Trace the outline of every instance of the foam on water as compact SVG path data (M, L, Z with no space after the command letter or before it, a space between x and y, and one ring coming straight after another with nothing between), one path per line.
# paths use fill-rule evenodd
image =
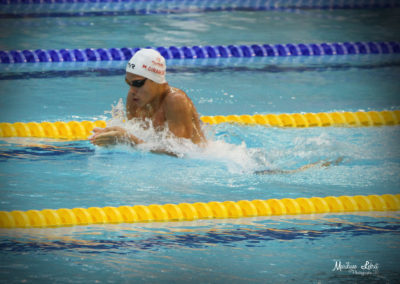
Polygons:
M206 134L208 140L206 144L201 146L194 144L191 140L177 137L166 128L162 130L154 128L150 119L145 121L136 119L126 120L125 107L121 98L116 105L112 105L111 111L104 112L112 116L107 122L107 126L119 126L125 128L128 132L145 141L145 143L135 146L138 150L147 152L152 151L164 150L180 158L184 158L202 160L212 161L226 164L229 171L234 172L251 172L260 168L265 168L267 161L262 149L248 148L245 142L240 143L239 145L231 144L219 138L215 137L214 133L203 124L203 129Z
M235 174L250 173L257 171L272 170L278 172L295 170L312 163L317 166L312 168L317 170L325 162L333 162L332 166L337 165L340 160L340 168L349 166L370 164L372 160L376 164L381 164L383 159L397 160L400 154L396 141L400 135L398 127L368 128L346 128L342 127L290 129L275 128L260 126L244 126L228 124L210 125L202 125L208 141L206 145L202 146L195 145L188 139L177 138L167 129L156 132L151 121L132 120L127 121L124 110L122 99L106 113L112 117L106 122L110 126L119 126L124 128L134 135L147 142L132 148L122 144L117 146L118 151L139 151L146 153L163 149L180 158L202 162L214 166L226 168L228 172ZM307 172L311 170L307 167Z

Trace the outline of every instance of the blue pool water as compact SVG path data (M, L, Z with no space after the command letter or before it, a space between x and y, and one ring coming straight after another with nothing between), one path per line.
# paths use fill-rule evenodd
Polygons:
M400 137L399 128L359 129L328 128L324 129L270 129L262 127L245 127L221 125L212 129L214 137L210 146L205 150L195 150L191 153L186 153L187 149L178 149L185 157L180 159L152 154L145 151L131 150L121 146L113 149L96 149L87 142L49 142L23 139L23 144L17 140L2 142L2 172L5 176L3 191L2 209L11 210L84 207L99 206L118 206L122 204L157 204L221 200L229 200L308 197L315 196L366 195L373 194L398 193L400 152L396 143ZM253 171L268 169L292 169L324 159L334 160L340 157L345 160L339 165L329 168L316 168L294 174L254 175ZM173 170L173 174L166 170L160 170L168 168ZM31 186L36 185L40 190Z
M147 148L133 149L122 146L106 149L95 147L88 142L25 138L9 138L0 140L0 210L18 210L171 203L351 195L396 194L400 193L400 130L399 126L360 128L324 128L288 129L222 124L203 127L211 144L204 149L168 141L180 158L150 153ZM265 283L397 283L399 276L397 265L400 255L399 212L363 212L350 214L326 214L176 222L95 225L55 228L0 230L0 281L6 283L166 283L242 283L246 282ZM323 42L328 41L398 41L400 9L238 11L158 15L75 17L0 18L2 50L43 48L132 47L180 45ZM186 91L202 115L315 112L400 109L398 77L400 64L399 55L347 55L335 56L189 60L169 60L167 78L170 84ZM0 122L56 121L110 119L110 111L128 91L124 81L124 62L94 62L90 63L49 63L0 65ZM293 169L322 160L333 161L342 157L340 164L325 168L317 166L294 174L255 175L254 171L268 169ZM334 269L337 262L358 266L354 271ZM365 269L366 262L373 263L375 268Z
M328 56L311 58L283 58L241 59L197 61L172 60L167 79L172 86L178 86L190 95L201 115L214 115L276 113L345 111L398 109L400 104L398 95L400 91L398 80L400 61L400 55L365 56L349 55L336 59ZM104 118L104 112L109 110L120 98L124 99L128 90L124 80L124 64L119 62L95 62L90 69L84 69L83 63L65 63L70 69L42 70L41 63L36 66L19 67L18 70L4 70L0 75L3 94L0 98L1 104L4 108L0 115L0 120L11 122L23 121L92 120L96 118Z
M391 41L399 39L398 31L400 27L398 7L394 9L362 10L293 10L271 11L244 11L156 15L101 17L28 18L22 19L2 18L0 25L2 32L0 39L0 50L19 49L38 49L85 48L90 47L94 48L162 46L203 45L214 44L292 43L363 41Z

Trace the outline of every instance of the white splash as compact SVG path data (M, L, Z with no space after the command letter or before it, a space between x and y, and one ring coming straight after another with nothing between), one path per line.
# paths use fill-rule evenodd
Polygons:
M105 113L111 114L111 118L107 122L107 126L119 126L124 128L130 133L143 140L145 143L137 145L136 149L147 152L151 151L164 150L175 155L180 158L203 160L222 163L226 164L227 168L230 172L250 172L265 166L268 162L266 160L265 153L260 149L248 148L243 141L240 145L230 144L222 140L214 140L212 133L203 127L204 132L208 134L206 145L201 146L194 144L191 140L177 137L170 132L167 127L163 130L155 129L150 119L144 120L137 119L127 120L124 109L126 109L121 98L116 105L112 105L112 110Z
M111 105L111 111L107 111L103 112L107 115L107 114L111 114L111 119L107 121L107 125L113 126L117 126L113 124L119 124L122 122L126 120L125 107L122 98L120 98L116 105Z

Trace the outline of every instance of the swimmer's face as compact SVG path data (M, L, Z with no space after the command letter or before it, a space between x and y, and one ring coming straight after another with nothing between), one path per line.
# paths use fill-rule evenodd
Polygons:
M142 107L152 101L154 94L153 86L154 82L144 77L127 72L125 79L126 82L129 86L128 99L132 100L138 107Z

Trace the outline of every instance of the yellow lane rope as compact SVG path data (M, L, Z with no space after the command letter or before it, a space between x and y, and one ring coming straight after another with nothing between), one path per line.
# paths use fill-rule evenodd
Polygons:
M234 123L250 125L256 125L256 124L274 127L316 127L339 126L349 126L353 127L372 126L395 125L400 124L400 109L394 111L344 112L318 113L272 114L213 116L205 116L201 117L202 121L209 124L230 123ZM94 127L106 127L106 122L101 120L92 122L90 121L84 121L80 122L76 121L64 122L60 121L56 122L33 122L25 123L21 122L13 123L0 123L0 137L34 137L64 139L87 139L91 134Z
M302 114L298 113L292 114L269 114L263 115L259 114L250 116L251 115L208 116L204 116L200 119L204 122L212 124L222 123L226 122L230 123L251 124L257 124L276 127L315 127L338 126L371 126L396 125L400 123L400 110L396 110L394 111L383 111L379 112L375 111L363 112L364 111L354 112L308 113Z
M206 203L201 202L193 203L168 204L162 205L157 204L113 207L109 206L102 208L97 207L68 209L64 208L56 210L51 209L22 211L0 211L0 228L56 227L61 226L86 225L92 224L146 222L161 221L189 221L199 219L232 218L279 215L307 214L364 211L400 211L400 195L385 194L383 195L353 196L300 198L294 199L288 198L280 199L231 201L219 202L214 201Z

